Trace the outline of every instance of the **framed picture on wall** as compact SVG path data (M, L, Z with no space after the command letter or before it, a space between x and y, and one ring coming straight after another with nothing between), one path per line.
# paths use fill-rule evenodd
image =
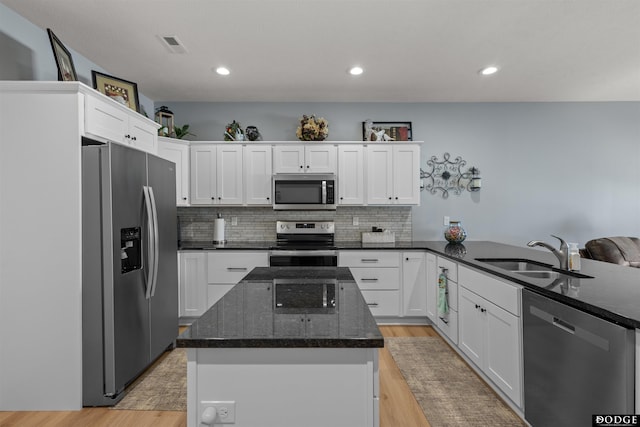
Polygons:
M100 92L107 96L137 112L140 112L138 89L136 83L105 74L94 70L92 70L93 87Z
M76 81L78 80L71 54L68 50L51 29L47 28L47 32L51 43L52 48L58 71L58 81Z
M363 141L412 141L412 122L375 122L368 120L362 123L363 137Z

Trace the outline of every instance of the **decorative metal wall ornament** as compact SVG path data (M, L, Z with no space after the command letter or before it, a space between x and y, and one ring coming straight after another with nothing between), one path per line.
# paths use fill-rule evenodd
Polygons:
M480 179L479 174L479 170L473 166L467 171L463 173L463 169L468 163L459 156L452 161L450 159L450 154L445 152L442 161L438 160L437 156L432 156L427 162L427 166L431 167L431 171L420 170L421 186L421 190L427 189L432 195L442 190L442 196L444 199L448 198L450 192L456 195L460 195L464 190L473 191L478 191ZM478 185L471 185L472 181ZM424 185L425 179L429 181Z

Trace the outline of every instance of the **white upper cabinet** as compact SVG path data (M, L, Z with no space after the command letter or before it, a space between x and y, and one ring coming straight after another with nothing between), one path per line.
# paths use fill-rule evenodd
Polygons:
M126 107L121 106L98 93L85 95L85 132L91 136L110 141L135 147L153 154L157 154L157 131L159 125L133 111L127 111Z
M342 145L338 147L338 204L343 205L364 205L364 147L361 145Z
M176 202L177 206L189 206L189 142L170 138L158 137L158 156L175 163L176 167Z
M336 173L337 169L337 150L335 146L327 144L299 145L293 145L284 144L280 145L275 145L273 149L273 165L274 173Z
M272 169L272 150L271 146L257 145L249 145L244 147L244 167L243 169L245 185L245 203L248 205L271 205Z
M210 144L192 144L190 148L191 171L190 189L192 205L241 205L243 201L243 177L242 146L238 145Z
M420 205L420 176L419 172L420 150L418 145L386 145L369 144L367 148L367 166L366 170L367 182L367 203L371 205Z

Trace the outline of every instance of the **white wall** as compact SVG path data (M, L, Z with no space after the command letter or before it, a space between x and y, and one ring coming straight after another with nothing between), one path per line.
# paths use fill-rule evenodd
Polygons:
M423 140L421 167L427 170L427 161L432 155L441 159L445 151L453 158L460 156L467 161L467 167L476 166L482 173L483 187L479 193L465 193L445 199L423 191L421 206L413 209L413 239L442 240L442 215L463 221L470 240L492 240L521 245L533 239L553 241L549 234L556 234L581 245L592 238L615 235L640 236L640 103L369 103L183 103L157 102L155 106L168 105L175 114L177 125L190 124L196 140L222 140L225 125L235 119L244 126L257 125L265 140L294 140L298 118L303 114L315 114L329 119L329 140L361 140L361 121L369 118L375 121L412 121L414 140Z

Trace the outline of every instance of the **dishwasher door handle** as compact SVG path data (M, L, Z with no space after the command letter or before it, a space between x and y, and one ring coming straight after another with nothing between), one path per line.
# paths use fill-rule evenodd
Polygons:
M559 318L555 317L553 317L553 319L552 324L557 327L569 333L574 334L575 334L575 326L574 326L567 322Z

